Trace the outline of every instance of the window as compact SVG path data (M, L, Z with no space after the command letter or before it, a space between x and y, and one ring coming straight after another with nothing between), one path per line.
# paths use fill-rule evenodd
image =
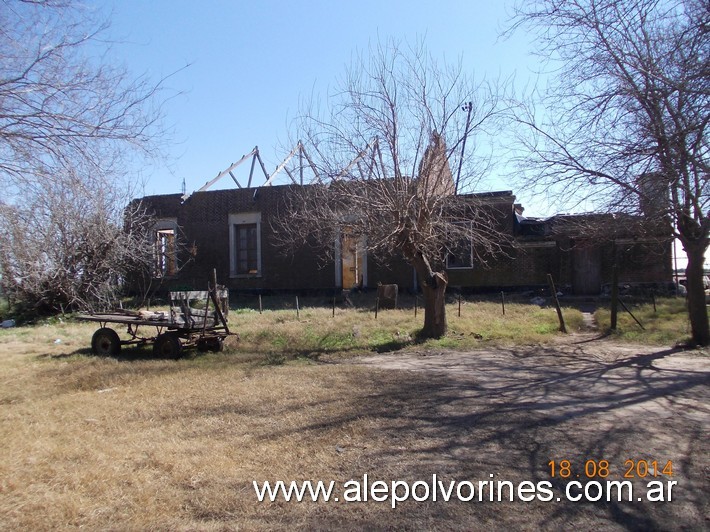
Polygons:
M255 276L261 275L261 218L260 213L241 213L229 215L230 231L230 273L232 277Z
M238 275L249 274L258 274L257 247L257 224L236 224L234 232L236 239L235 247L236 251L236 272Z
M164 220L156 223L154 227L154 277L158 278L163 277L174 276L178 274L177 255L177 243L176 241L177 227L176 221Z
M448 269L454 269L473 268L473 250L472 241L470 237L471 229L470 224L458 224L459 231L457 236L459 237L451 246L447 255L446 265Z
M454 249L454 250L447 255L447 268L450 269L473 268L473 262L472 247L470 241L461 241Z

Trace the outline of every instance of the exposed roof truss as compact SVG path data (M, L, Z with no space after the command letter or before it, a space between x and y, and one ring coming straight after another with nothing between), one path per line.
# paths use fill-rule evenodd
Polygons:
M318 168L308 154L302 142L298 141L296 145L270 175L267 171L265 165L260 155L258 146L254 147L251 151L222 171L195 192L202 192L208 190L224 177L229 175L238 188L253 188L254 176L257 161L265 179L262 184L255 187L254 197L256 197L259 187L272 186L275 179L281 172L285 172L293 184L301 185L310 184L322 181ZM362 179L369 179L373 177L385 178L385 168L377 137L371 140L341 172L334 177L335 180L343 179L357 166ZM251 158L251 164L246 187L242 185L235 175L234 170ZM304 171L308 167L313 175L309 181L304 181ZM289 164L296 155L299 163L293 168L289 168ZM182 195L182 203L188 200L192 193Z

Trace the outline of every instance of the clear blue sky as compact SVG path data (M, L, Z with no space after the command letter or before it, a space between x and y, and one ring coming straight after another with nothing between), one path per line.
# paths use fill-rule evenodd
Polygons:
M315 95L324 97L335 88L354 54L377 42L392 39L414 42L424 37L428 49L436 58L462 63L477 79L505 77L515 74L517 87L526 84L538 67L528 37L519 31L511 39L499 39L500 30L505 26L513 0L444 0L424 2L419 0L362 0L355 2L316 0L287 1L185 0L87 0L111 21L110 35L118 42L113 52L135 75L145 74L156 80L174 73L167 83L168 90L180 94L166 103L166 122L174 132L166 163L141 169L146 194L180 193L184 179L188 193L196 190L258 144L268 172L272 172L288 152L288 133L291 120L297 115L300 101ZM495 172L480 187L486 190L512 190L526 208L526 215L541 216L557 213L560 207L533 198ZM250 164L243 164L235 174L245 184ZM235 186L228 176L216 188Z
M167 123L173 128L176 142L169 151L169 164L143 169L147 195L180 192L184 177L188 192L195 190L258 145L270 173L287 153L289 123L297 114L300 101L314 94L325 96L338 82L355 52L366 50L369 44L392 38L413 42L423 37L432 55L455 62L461 59L465 68L477 77L495 78L516 72L518 79L525 79L534 66L524 34L509 40L498 40L499 30L506 21L510 1L472 0L421 2L417 0L308 1L152 0L95 0L95 5L112 20L111 36L121 42L114 51L134 74L147 74L155 80L189 66L169 79L168 88L182 93L167 104ZM512 184L493 178L483 185L488 190L513 188ZM249 166L243 165L236 175L245 181ZM524 191L515 190L520 200L525 201ZM235 186L227 176L221 185Z

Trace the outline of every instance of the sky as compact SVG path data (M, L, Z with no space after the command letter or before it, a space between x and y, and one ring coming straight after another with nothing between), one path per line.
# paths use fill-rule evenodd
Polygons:
M390 39L411 44L423 39L428 50L437 60L461 64L476 80L514 77L518 88L538 79L539 62L531 53L532 39L520 31L505 39L499 36L508 23L513 0L440 0L431 3L418 0L360 0L352 3L335 0L270 0L245 2L241 0L87 0L88 5L110 21L109 37L116 43L112 53L135 75L144 75L154 80L166 78L165 124L172 133L165 160L135 169L145 184L144 195L178 193L195 191L257 146L269 173L274 171L291 149L289 132L304 100L325 98L335 90L354 56L367 51L368 47ZM477 191L512 190L528 216L548 216L561 211L558 205L527 193L506 177L506 169L499 165L481 182ZM250 166L249 161L233 172L242 184L246 184ZM236 186L227 175L212 189Z
M435 3L416 0L305 1L151 0L94 0L93 5L111 21L110 36L115 41L114 54L136 75L146 75L155 80L169 75L166 94L174 96L166 103L166 124L173 132L165 162L140 169L146 194L181 193L184 179L187 192L195 191L257 145L269 173L273 171L290 150L288 131L303 102L314 96L321 99L336 88L355 54L366 51L369 45L390 39L413 43L423 38L430 53L438 59L453 62L461 61L464 69L479 79L494 79L515 74L518 81L525 80L536 67L523 34L500 40L499 35L507 20L510 2L502 0L440 0ZM481 186L486 190L513 190L522 202L526 194L493 174ZM245 184L249 170L249 163L242 165L234 174ZM215 188L236 186L227 175ZM540 205L537 211L544 212L549 206Z

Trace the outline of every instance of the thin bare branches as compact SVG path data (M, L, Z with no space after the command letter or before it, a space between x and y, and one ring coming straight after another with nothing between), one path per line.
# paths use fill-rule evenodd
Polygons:
M70 2L26 2L6 1L4 14L1 19L0 48L3 58L0 69L0 181L9 190L19 191L29 179L72 168L79 159L82 165L95 171L103 171L119 161L127 148L149 151L160 130L160 109L154 106L160 86L144 78L133 78L121 67L101 62L95 55L99 48L98 38L107 27L106 23L94 23L83 9Z
M150 218L135 204L124 210L127 198L109 187L95 189L76 179L73 186L49 181L20 206L0 204L0 267L4 293L17 303L32 311L47 312L59 310L108 308L117 302L125 275L130 271L149 271L153 250L149 232ZM124 218L125 225L115 222Z
M491 219L491 214L472 200L456 196L451 166L459 167L463 139L485 133L487 126L493 128L501 109L496 89L488 84L476 84L463 71L460 64L439 66L422 43L407 48L389 40L376 45L368 55L358 57L348 71L325 113L305 111L298 134L318 157L319 176L331 176L322 185L294 188L291 200L274 224L274 231L286 246L293 250L309 244L333 260L341 238L357 238L370 255L384 261L392 257L404 258L415 267L430 305L425 312L425 334L438 336L444 333L443 298L447 275L442 271L446 255L462 241L473 243L478 254L490 256L500 249L502 240ZM462 188L471 191L482 174L479 154L472 150L464 155ZM471 101L473 120L469 121L461 105Z
M520 147L519 170L529 186L553 195L563 202L592 200L600 209L641 214L663 220L672 234L681 241L687 254L695 292L691 297L698 312L693 327L697 342L710 343L702 282L703 255L710 241L710 171L708 125L710 118L710 10L703 0L533 0L519 3L511 31L525 25L536 33L540 53L557 69L547 91L519 104L513 115Z
M138 155L151 155L161 134L161 81L154 83L145 77L132 78L126 70L106 60L106 42L99 41L108 23L94 20L86 7L72 0L3 0L0 15L0 186L3 192L0 207L0 268L4 293L32 308L46 311L66 308L106 306L116 295L130 268L145 268L151 252L145 231L134 230L144 225L145 215L135 210L123 211L134 191L135 179L126 177L126 162Z

